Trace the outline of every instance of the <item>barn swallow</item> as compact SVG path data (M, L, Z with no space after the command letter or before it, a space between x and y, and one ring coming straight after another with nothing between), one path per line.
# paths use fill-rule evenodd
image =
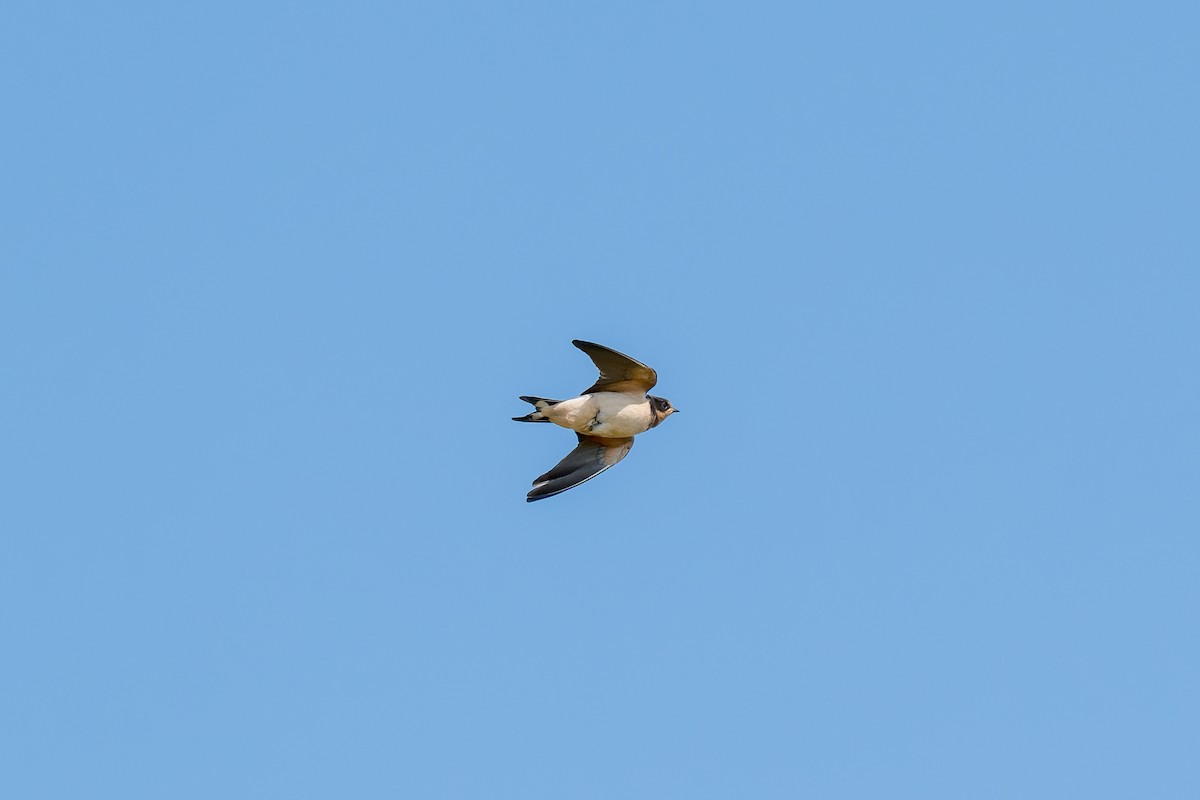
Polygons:
M572 344L589 356L600 372L599 380L577 397L562 401L522 395L520 400L533 404L535 411L513 420L524 422L549 422L575 431L579 440L577 447L549 471L537 478L527 496L527 503L556 495L589 480L622 460L631 449L636 435L655 427L677 410L667 399L647 394L657 381L656 371L625 355L604 346L574 339Z

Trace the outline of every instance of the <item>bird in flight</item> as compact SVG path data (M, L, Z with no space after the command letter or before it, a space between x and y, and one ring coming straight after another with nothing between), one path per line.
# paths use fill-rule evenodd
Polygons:
M573 340L572 344L589 356L601 373L598 381L576 398L557 400L521 395L520 400L533 404L535 410L523 417L513 417L515 421L553 423L577 432L577 447L550 470L534 480L527 503L556 495L589 480L622 460L632 448L635 436L652 428L677 411L667 399L647 394L657 381L656 371L644 364L609 348L586 341Z

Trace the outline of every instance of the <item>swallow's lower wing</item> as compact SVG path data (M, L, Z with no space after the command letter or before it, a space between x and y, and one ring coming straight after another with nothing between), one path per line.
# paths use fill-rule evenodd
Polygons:
M558 494L574 487L594 477L622 460L632 447L634 438L603 438L577 434L579 439L577 447L553 468L533 481L533 488L527 495L528 503Z
M657 382L656 372L651 368L625 355L604 346L579 340L573 340L573 344L589 356L600 372L600 379L582 394L604 391L610 392L647 393Z

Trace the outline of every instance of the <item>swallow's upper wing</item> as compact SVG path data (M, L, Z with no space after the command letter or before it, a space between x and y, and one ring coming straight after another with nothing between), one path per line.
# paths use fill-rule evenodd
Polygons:
M600 378L593 386L583 392L583 394L602 391L613 392L628 392L647 393L657 382L656 372L651 368L625 355L604 346L580 340L573 340L573 344L588 355L600 371Z
M574 487L594 477L622 460L633 446L633 438L602 438L578 434L578 446L554 467L533 482L533 488L527 495L528 503L558 494Z

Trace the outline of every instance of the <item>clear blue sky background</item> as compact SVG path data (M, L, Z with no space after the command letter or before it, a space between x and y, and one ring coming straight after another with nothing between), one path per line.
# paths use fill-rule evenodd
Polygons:
M62 3L8 2L0 15L1 221L0 796L34 798L1197 798L1200 730L1200 458L1200 51L1193 3L440 3ZM642 438L626 462L578 490L529 506L528 483L573 446L568 431L513 423L521 394L569 395L595 378L574 337L599 341L651 363L681 414Z

